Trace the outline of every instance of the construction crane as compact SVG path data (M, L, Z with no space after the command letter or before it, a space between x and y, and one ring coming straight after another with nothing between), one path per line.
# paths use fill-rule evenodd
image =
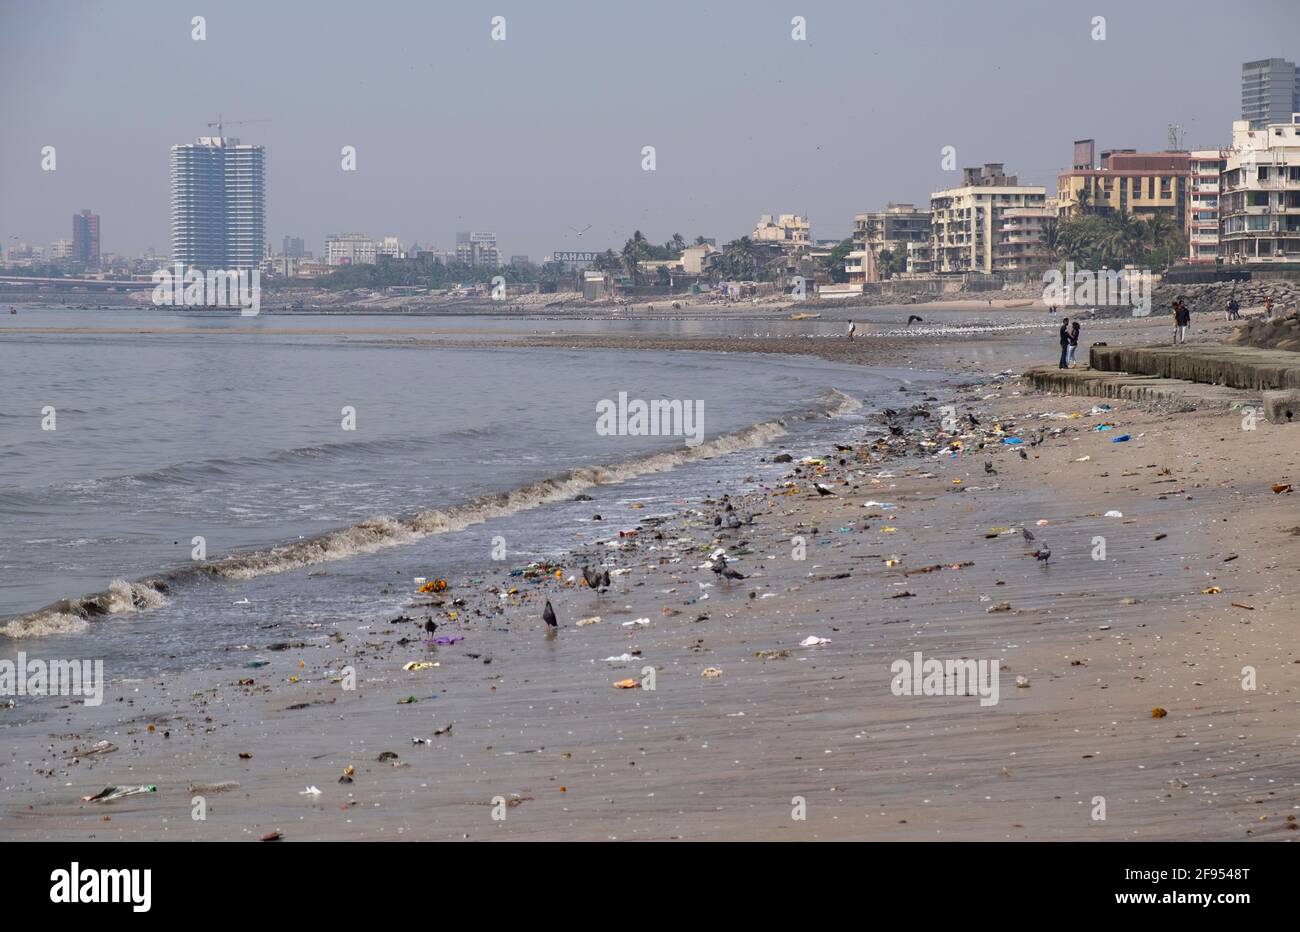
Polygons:
M238 125L247 123L268 122L271 120L264 118L240 120L224 121L222 115L219 113L217 121L206 123L209 128L216 127L218 130L218 137L224 137L223 128L225 124L234 125Z

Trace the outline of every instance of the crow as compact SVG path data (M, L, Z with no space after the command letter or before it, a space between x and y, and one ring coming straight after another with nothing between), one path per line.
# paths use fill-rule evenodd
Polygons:
M424 630L431 636L434 634L437 628L437 624L431 619L425 621Z
M966 415L972 425L979 426L980 422L974 415L974 414L968 411Z
M729 580L738 580L747 578L744 575L733 569L729 568L724 568L721 572L722 577Z
M1023 449L1017 451L1019 456L1023 461L1028 459L1027 453Z
M990 461L985 461L984 466L984 470L986 474L991 475L997 475L998 473Z
M1030 531L1026 528L1022 528L1021 531L1023 537L1026 542L1031 542L1035 540L1035 535Z
M813 482L814 487L820 496L833 496L836 494L830 489L821 483Z
M909 316L907 323L908 328L915 322L923 322L923 318L915 314Z
M595 590L599 587L600 581L600 576L598 572L593 570L585 564L582 569L582 576L590 589Z
M610 575L608 570L604 570L601 575L600 582L601 589L608 589L611 584Z
M548 627L557 627L557 620L551 604L548 599L545 604L543 612L543 618Z

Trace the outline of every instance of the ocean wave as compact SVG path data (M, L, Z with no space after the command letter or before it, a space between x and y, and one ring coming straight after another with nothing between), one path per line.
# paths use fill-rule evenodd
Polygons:
M0 635L12 638L22 638L77 633L86 629L93 618L146 611L166 604L165 591L168 585L160 579L134 583L119 578L111 581L106 591L69 600L65 599L43 609L15 618L0 626Z
M593 487L614 484L645 475L669 471L685 464L764 446L786 434L786 420L842 416L862 407L862 402L833 388L818 396L814 408L785 418L761 422L705 441L699 445L652 453L617 463L581 467L507 491L485 495L459 505L424 510L401 517L377 516L335 531L267 549L234 554L135 582L115 578L107 591L59 602L0 624L0 636L15 638L75 633L104 616L147 610L167 603L164 594L172 585L200 576L242 581L371 553L568 499Z

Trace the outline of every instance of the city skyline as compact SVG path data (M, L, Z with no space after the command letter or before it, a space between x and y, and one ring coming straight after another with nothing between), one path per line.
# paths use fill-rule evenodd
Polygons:
M1020 0L974 9L955 7L941 20L902 7L869 11L766 3L709 12L674 3L654 10L611 10L576 2L544 15L517 3L436 11L394 3L368 19L332 3L264 9L243 2L207 9L203 42L191 39L191 13L155 3L133 23L130 43L108 10L85 3L35 10L0 7L0 80L30 89L1 103L13 154L0 181L4 234L44 245L66 236L66 214L92 202L114 231L103 251L126 255L168 251L167 157L171 147L211 133L204 125L219 115L263 121L232 134L267 150L267 238L301 237L317 252L329 232L355 230L446 249L462 229L494 230L505 254L617 246L637 228L657 242L677 233L728 239L751 230L758 204L809 216L817 240L848 237L855 213L952 187L955 175L940 168L941 149L953 145L958 168L997 160L1013 166L1023 182L1054 188L1057 173L1071 166L1070 140L1091 135L1107 146L1161 149L1168 123L1184 127L1188 149L1227 145L1240 110L1240 65L1247 61L1297 55L1283 44L1300 20L1293 3L1265 3L1245 25L1226 24L1208 36L1194 24L1205 2L1147 8L1101 11L1080 2L1045 11ZM333 52L358 80L314 86L301 78ZM957 85L926 74L915 53L923 45L970 81ZM1003 54L989 54L1008 16L1042 44L1012 43ZM1179 41L1180 57L1149 54L1152 29ZM83 85L92 72L106 107L86 106ZM57 147L58 171L39 171L43 146ZM147 69L119 52L133 46L150 48ZM506 16L506 41L490 39L492 15ZM454 87L472 73L481 92L458 96ZM340 168L343 146L356 147L356 172ZM807 41L792 40L790 19L806 18ZM642 147L655 146L656 170L642 171ZM1106 39L1092 39L1095 15L1106 15ZM581 240L571 231L593 225Z

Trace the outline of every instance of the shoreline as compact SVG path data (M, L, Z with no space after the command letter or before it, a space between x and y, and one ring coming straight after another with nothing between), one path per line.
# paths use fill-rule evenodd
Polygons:
M1224 414L1114 401L1108 415L1138 440L1115 447L1088 430L1099 418L1030 419L1043 411L1089 411L1093 400L1017 394L1016 379L987 376L1033 346L1019 334L982 361L982 385L955 389L957 411L1068 431L1022 461L1010 447L957 460L884 461L851 430L815 477L838 494L817 496L804 466L771 462L774 447L754 452L753 473L770 491L723 490L646 517L636 535L573 553L561 577L508 577L499 567L478 586L456 578L434 613L442 632L466 639L431 651L441 667L406 673L401 664L427 655L418 628L430 599L412 594L411 620L364 628L344 621L250 672L238 665L123 686L136 691L74 716L54 709L17 728L15 709L0 713L13 752L0 763L0 831L10 838L250 838L278 828L289 838L1081 838L1296 837L1284 828L1300 797L1286 762L1296 752L1294 623L1285 617L1300 538L1288 530L1266 482L1294 480L1296 441L1269 424L1249 437L1229 434ZM1000 704L983 712L972 697L894 697L888 664L916 650L939 656L985 656L1003 664ZM617 571L614 594L601 597L562 581L598 555ZM1055 564L1040 568L1013 536L985 534L1001 526L1051 533ZM101 805L76 799L115 783L156 783L159 793ZM702 566L720 537L748 579L725 585ZM240 789L208 797L209 819L191 820L189 782L241 782ZM931 365L963 360L974 340L918 349ZM1259 667L1260 688L1244 697L1228 654ZM614 680L638 676L643 662L656 668L657 689L613 689ZM717 532L723 494L752 524ZM539 619L541 598L553 598L562 629L548 638ZM1086 557L1098 531L1112 542L1113 565ZM109 739L119 750L70 762L64 754ZM1112 815L1102 824L1087 817L1094 794L1111 799ZM348 664L359 671L355 693L331 683ZM1188 455L1183 434L1216 439L1209 451ZM490 819L492 798L518 799L501 823ZM1280 469L1254 451L1285 442ZM807 822L790 820L790 799L808 799ZM806 560L792 558L793 537L805 537ZM825 646L799 648L805 636L830 637ZM627 653L637 659L612 666L600 658ZM346 766L356 767L353 784L335 782ZM1212 577L1225 592L1200 594Z

